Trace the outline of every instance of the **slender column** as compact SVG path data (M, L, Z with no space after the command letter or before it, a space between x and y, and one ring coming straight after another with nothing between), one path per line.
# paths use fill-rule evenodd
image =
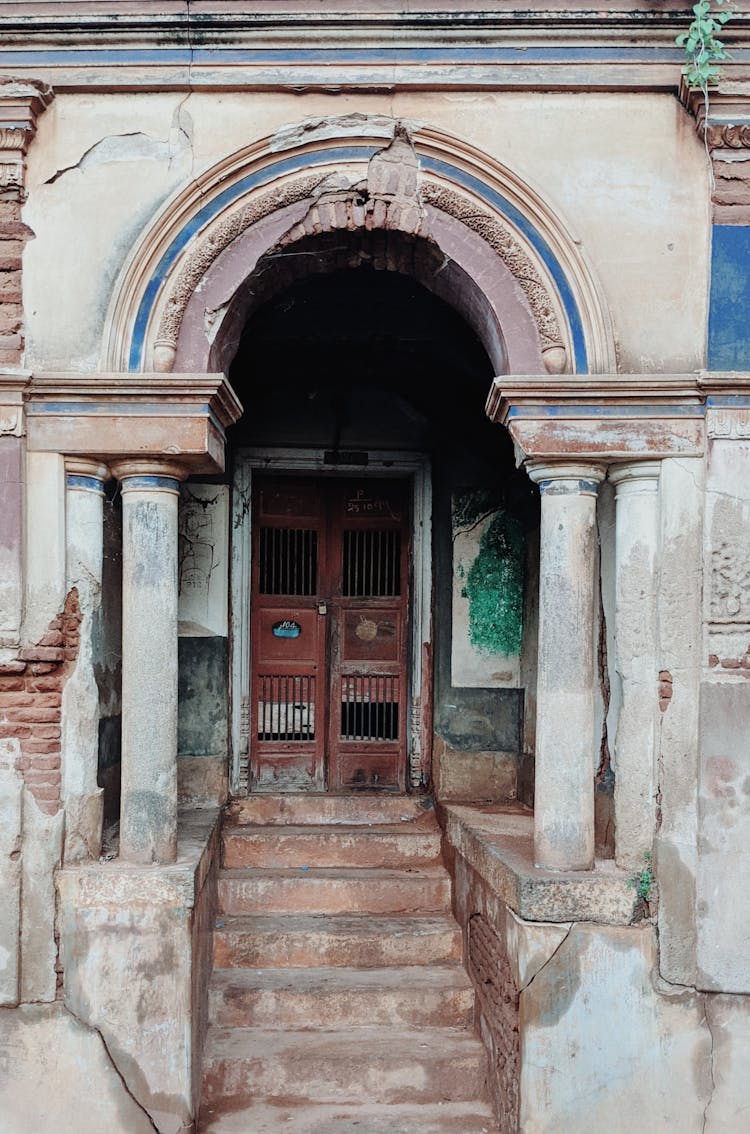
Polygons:
M596 495L605 471L601 466L584 464L552 465L533 462L527 471L539 485L542 494L541 525L534 838L536 865L557 870L591 870L594 862L594 709L595 670L594 627L596 580Z
M122 758L120 853L128 861L140 863L170 863L177 858L177 695L178 504L179 482L186 474L180 465L134 460L113 465L113 472L121 481L123 505L123 598Z
M616 669L621 681L622 697L616 732L613 760L615 777L616 861L623 868L641 868L653 842L655 819L655 760L658 696L657 683L656 634L660 461L646 461L611 467L609 477L615 486L616 512L616 602L615 617Z
M101 847L103 799L97 779L98 756L99 694L94 668L93 643L94 621L101 607L103 552L103 504L104 482L108 475L107 467L93 461L67 459L66 464L66 572L68 589L77 588L81 613L79 652L74 672L64 686L62 704L62 749L61 792L66 811L64 853L66 863L99 857Z

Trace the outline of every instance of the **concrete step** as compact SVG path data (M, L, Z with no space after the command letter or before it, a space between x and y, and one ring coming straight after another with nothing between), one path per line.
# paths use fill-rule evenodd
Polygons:
M380 1025L415 1027L469 1027L473 1021L474 991L463 966L455 964L438 966L414 966L366 969L329 967L302 969L242 970L214 970L209 990L209 1018L226 1026L249 1026L276 1029L289 1028L301 1030L344 1028Z
M441 911L450 909L451 897L450 877L444 869L421 868L408 871L357 869L315 868L306 869L261 869L223 870L219 878L219 908L229 914L257 913L367 913L396 914L420 911Z
M227 821L234 824L281 825L312 825L335 824L366 826L374 824L395 824L418 821L435 823L435 818L431 797L360 793L344 796L325 794L256 794L233 801L227 811Z
M498 1128L490 1107L479 1103L452 1103L392 1105L364 1104L359 1106L303 1105L296 1107L259 1100L247 1107L225 1114L205 1113L199 1126L200 1134L280 1134L363 1134L496 1134Z
M258 1097L282 1099L286 1105L298 1103L428 1103L470 1101L485 1097L487 1069L486 1053L479 1039L465 1031L435 1028L407 1029L376 1028L342 1029L332 1032L274 1031L266 1029L211 1027L208 1034L205 1051L203 1096L207 1109L216 1101L223 1109L234 1109Z
M226 868L260 867L269 868L329 867L400 868L440 864L441 833L437 824L431 829L425 829L417 823L405 823L400 826L357 827L349 825L312 827L308 825L285 826L273 825L263 827L241 825L225 826L223 834L223 861Z
M442 964L460 960L462 956L462 940L460 928L452 917L428 915L394 917L359 915L319 916L303 915L219 917L214 934L214 958L217 968L256 968L342 966L379 967Z

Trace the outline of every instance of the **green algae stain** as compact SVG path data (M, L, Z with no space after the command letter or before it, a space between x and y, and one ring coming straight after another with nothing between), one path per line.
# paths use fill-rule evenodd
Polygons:
M469 638L475 648L485 653L516 657L521 650L523 607L524 540L520 525L505 512L498 512L487 525L481 537L477 556L467 574L465 590L469 603Z

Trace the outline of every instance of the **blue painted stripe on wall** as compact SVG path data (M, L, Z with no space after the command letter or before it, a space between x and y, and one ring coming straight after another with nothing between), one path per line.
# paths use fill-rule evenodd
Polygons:
M441 47L313 48L193 48L186 47L143 49L116 48L104 49L11 49L0 51L0 66L26 65L39 66L75 66L164 64L201 66L221 63L291 65L302 63L370 64L431 63L453 66L457 64L518 63L625 63L647 62L680 64L684 54L674 47L647 47L635 44L622 47L600 46L548 47ZM750 51L733 49L733 60L742 60Z
M708 408L735 407L745 407L750 406L750 394L738 394L728 395L709 395L706 399L706 404Z
M175 492L179 492L179 480L175 478L166 476L148 475L138 474L140 475L124 476L122 480L123 489L167 489Z
M97 415L150 416L205 416L211 413L209 403L197 404L182 404L171 401L167 404L156 402L109 402L69 401L30 402L26 412L32 416L74 415L78 416Z
M714 225L712 231L712 247L707 359L707 367L712 370L750 370L750 226Z
M540 416L566 418L612 417L617 418L630 417L634 418L645 417L654 418L701 417L705 414L703 404L697 404L661 406L657 405L620 405L614 406L577 404L579 405L541 405L510 407L508 418L535 418Z
M142 364L146 332L155 301L170 269L193 236L221 211L251 189L261 187L282 174L336 161L357 160L367 161L376 151L376 146L353 145L336 147L287 157L246 176L213 198L195 214L173 240L158 263L142 297L135 320L129 360L129 370L138 371ZM588 359L581 317L565 273L546 241L528 219L501 193L472 175L439 159L420 156L420 163L423 169L437 173L465 186L508 218L523 234L542 259L556 283L571 329L574 351L573 372L588 373Z
M170 269L187 244L199 230L223 209L251 189L261 187L279 176L305 167L337 160L369 160L377 147L371 146L334 147L328 150L285 158L243 178L210 200L185 226L177 235L162 256L144 292L135 321L128 368L133 372L141 369L146 331L152 309L159 291Z
M104 484L103 479L92 476L77 474L67 474L66 483L72 489L80 489L91 490L103 493L104 489Z

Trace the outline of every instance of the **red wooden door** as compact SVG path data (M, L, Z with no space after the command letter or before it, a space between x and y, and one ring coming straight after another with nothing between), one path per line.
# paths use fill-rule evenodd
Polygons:
M408 497L405 481L367 480L258 478L253 501L254 538L251 629L253 727L251 749L251 785L257 790L405 791L406 768L409 533Z

